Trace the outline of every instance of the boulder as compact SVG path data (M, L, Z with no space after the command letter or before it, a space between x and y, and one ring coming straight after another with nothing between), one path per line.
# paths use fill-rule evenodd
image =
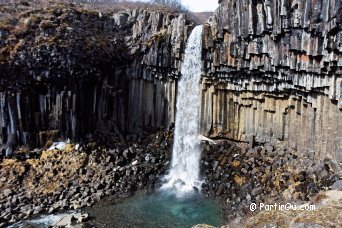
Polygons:
M56 221L52 224L50 225L55 228L59 228L70 227L72 223L73 215L71 214L67 215L65 215Z
M342 191L342 180L339 180L337 181L333 184L331 188L333 189L331 190L337 190Z
M7 197L11 195L12 195L13 191L10 189L5 189L3 192L4 196Z
M79 223L86 221L89 216L90 215L86 214L77 213L73 215L74 217L77 221L77 222L81 222Z

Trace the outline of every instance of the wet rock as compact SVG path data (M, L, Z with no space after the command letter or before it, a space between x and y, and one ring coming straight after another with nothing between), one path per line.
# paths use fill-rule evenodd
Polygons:
M82 223L80 222L84 222L88 219L89 215L87 214L86 214L77 213L72 216L78 221L76 222Z
M224 185L220 185L216 193L217 196L221 196L219 195L223 194L224 189Z
M6 221L7 219L7 221L11 219L11 214L7 212L3 212L2 214L1 212L1 218L2 218Z
M50 214L53 213L56 209L54 207L50 207L48 210L49 215ZM75 209L77 209L76 207Z
M17 222L18 219L17 216L12 216L12 217L9 221L9 223L13 223Z
M97 194L95 194L91 196L91 200L95 202L99 202L101 200L101 196Z
M33 211L33 215L36 215L42 212L43 210L41 206L36 206L38 207L34 207Z
M50 225L53 227L59 228L62 227L67 227L71 226L73 217L73 215L66 215L64 216L57 221Z

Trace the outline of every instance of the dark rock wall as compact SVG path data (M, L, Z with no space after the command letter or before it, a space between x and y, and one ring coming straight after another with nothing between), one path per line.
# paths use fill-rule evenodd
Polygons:
M184 15L179 15L139 10L117 12L113 15L90 12L81 12L77 9L53 9L51 16L40 15L37 26L33 25L23 37L13 36L12 32L7 32L2 43L1 83L0 122L2 129L0 136L4 151L10 154L13 146L26 144L43 147L47 140L92 138L100 136L109 140L118 137L134 137L144 131L162 127L166 128L174 121L176 80L179 76L183 48L193 25ZM32 14L19 19L23 21L31 20ZM41 25L52 24L47 29Z
M204 75L202 83L203 90L202 121L202 132L207 135L226 137L243 141L249 141L254 138L258 142L282 143L298 151L303 155L315 158L328 157L342 159L342 77L341 73L342 59L341 1L330 0L304 1L272 0L273 1L222 0L220 6L211 21L205 25L204 46L203 57Z
M133 137L146 130L169 126L174 121L177 84L186 41L194 25L185 16L144 10L121 11L114 14L83 11L73 8L56 8L43 12L20 15L15 28L0 26L1 118L1 140L5 150L11 152L12 144L25 144L44 145L47 139L57 137L79 139L96 135ZM311 158L327 157L342 160L342 122L341 29L341 0L310 0L304 1L270 0L222 0L216 13L204 27L201 129L204 135L228 138L241 141L254 141L262 143L283 144Z

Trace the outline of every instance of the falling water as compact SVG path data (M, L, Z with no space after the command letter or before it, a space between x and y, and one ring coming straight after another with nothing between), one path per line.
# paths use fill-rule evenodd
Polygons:
M196 26L192 32L188 40L188 43L186 48L184 61L181 72L182 76L178 82L177 107L174 141L172 162L170 171L166 178L167 183L162 186L162 189L169 188L174 188L179 194L191 191L195 188L200 188L201 183L199 177L199 164L201 151L200 147L199 132L200 91L201 61L202 39L202 26Z

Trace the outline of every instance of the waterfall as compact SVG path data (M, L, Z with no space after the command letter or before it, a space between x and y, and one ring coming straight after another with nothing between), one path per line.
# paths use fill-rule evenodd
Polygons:
M199 167L201 152L199 135L200 103L201 102L200 95L201 60L202 44L202 26L196 26L189 37L187 46L185 52L184 62L181 71L182 75L178 82L176 123L175 124L174 141L171 168L169 174L165 177L166 182L162 187L162 189L167 189L174 188L178 193L182 193L192 191L195 187L200 189L201 183L199 176Z

